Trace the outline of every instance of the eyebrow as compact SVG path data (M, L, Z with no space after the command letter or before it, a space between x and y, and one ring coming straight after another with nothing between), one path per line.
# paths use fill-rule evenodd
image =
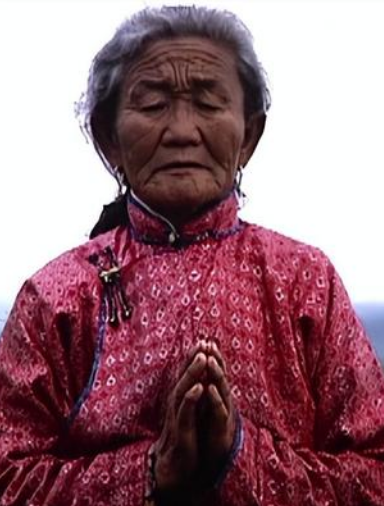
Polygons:
M143 79L135 84L134 89L135 90L142 87L152 90L157 90L168 91L168 92L172 90L172 85L169 80L159 79L153 78L155 79ZM220 82L214 79L194 76L190 80L192 84L192 88L197 89L202 89L211 90L218 87L220 88Z
M168 81L161 79L143 79L139 81L134 85L134 91L138 88L144 87L148 89L155 90L162 90L167 91L171 89L171 85Z

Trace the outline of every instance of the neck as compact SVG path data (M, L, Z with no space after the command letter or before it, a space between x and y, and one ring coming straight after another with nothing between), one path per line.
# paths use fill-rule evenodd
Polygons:
M194 219L199 217L210 209L226 199L227 199L231 192L229 192L220 198L203 205L200 207L193 209L182 209L178 208L174 209L170 208L152 207L144 201L131 189L130 192L131 197L139 203L147 212L160 219L166 222L174 231L179 230L186 224Z

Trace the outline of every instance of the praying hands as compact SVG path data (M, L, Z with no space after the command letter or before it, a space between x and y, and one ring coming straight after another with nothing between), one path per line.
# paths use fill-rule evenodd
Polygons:
M165 422L162 433L155 447L156 462L155 467L156 486L159 493L176 497L191 496L215 479L224 465L230 453L235 434L236 420L235 410L227 379L225 362L216 344L212 342L202 341L190 351L178 381L169 398Z

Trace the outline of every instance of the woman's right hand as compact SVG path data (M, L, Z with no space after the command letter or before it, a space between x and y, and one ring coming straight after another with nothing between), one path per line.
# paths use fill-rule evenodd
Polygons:
M184 369L174 389L169 398L164 426L160 437L155 446L155 452L156 460L154 469L158 493L172 494L178 494L193 487L193 479L197 472L198 460L198 441L196 421L196 413L197 405L204 391L203 380L207 364L207 355L193 348L189 355Z

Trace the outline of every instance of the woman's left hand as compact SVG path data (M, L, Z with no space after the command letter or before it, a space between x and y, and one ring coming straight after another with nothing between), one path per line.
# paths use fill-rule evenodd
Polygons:
M227 458L231 450L235 434L236 426L236 412L228 381L226 375L226 367L225 362L216 344L212 342L207 342L201 350L207 355L207 378L206 378L204 406L201 415L201 427L203 443L202 446L203 460L208 474L214 475L221 469Z

